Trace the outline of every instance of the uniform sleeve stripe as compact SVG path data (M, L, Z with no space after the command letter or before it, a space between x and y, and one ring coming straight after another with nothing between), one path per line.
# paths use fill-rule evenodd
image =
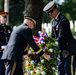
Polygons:
M42 50L41 49L37 51L36 54L39 54Z
M16 66L16 62L14 62L12 70L10 75L14 75L14 73Z
M72 55L71 58L71 66L70 64L71 68L71 71L72 75L74 75L73 72L73 64L72 64L74 60L74 55Z

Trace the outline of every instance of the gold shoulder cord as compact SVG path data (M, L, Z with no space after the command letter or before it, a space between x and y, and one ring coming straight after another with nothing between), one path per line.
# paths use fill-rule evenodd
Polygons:
M12 70L10 75L14 75L14 73L16 66L16 64L18 63L14 62Z
M41 49L37 51L36 54L39 54L42 50Z

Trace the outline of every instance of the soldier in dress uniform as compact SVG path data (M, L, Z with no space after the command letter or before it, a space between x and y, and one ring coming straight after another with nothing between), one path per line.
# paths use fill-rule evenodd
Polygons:
M26 49L28 43L33 49L34 51L35 49L36 54L40 56L39 57L42 55L45 59L50 60L51 59L49 54L48 56L47 54L43 52L44 51L40 49L34 41L33 37L32 36L32 30L36 24L36 18L29 16L25 16L25 18L23 24L20 25L13 30L10 37L9 41L7 45L6 50L4 50L2 57L3 60L6 60L5 65L5 75L20 75L18 74L23 75L22 64L22 60L24 52L25 48Z
M58 75L74 75L73 68L75 66L71 65L73 64L73 58L76 53L76 41L73 36L70 29L70 24L68 20L65 16L60 13L54 1L49 2L44 8L43 11L45 12L53 19L51 25L52 23L52 37L56 38L56 40L58 43L61 50L60 59L61 62L60 63L58 69Z
M4 75L4 65L2 59L1 61L1 57L3 53L4 47L6 47L7 44L11 33L12 31L11 27L8 25L6 25L8 12L0 12L0 75Z

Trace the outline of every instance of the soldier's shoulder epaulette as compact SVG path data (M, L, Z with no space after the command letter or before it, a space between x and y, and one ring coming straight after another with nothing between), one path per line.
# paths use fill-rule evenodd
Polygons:
M61 21L65 21L66 19L62 14L61 19Z
M67 19L64 18L60 21L65 21Z

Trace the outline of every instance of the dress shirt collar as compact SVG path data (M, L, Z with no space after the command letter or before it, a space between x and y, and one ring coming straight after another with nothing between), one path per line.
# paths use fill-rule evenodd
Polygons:
M55 20L58 20L58 15L59 17L60 11L55 18Z

